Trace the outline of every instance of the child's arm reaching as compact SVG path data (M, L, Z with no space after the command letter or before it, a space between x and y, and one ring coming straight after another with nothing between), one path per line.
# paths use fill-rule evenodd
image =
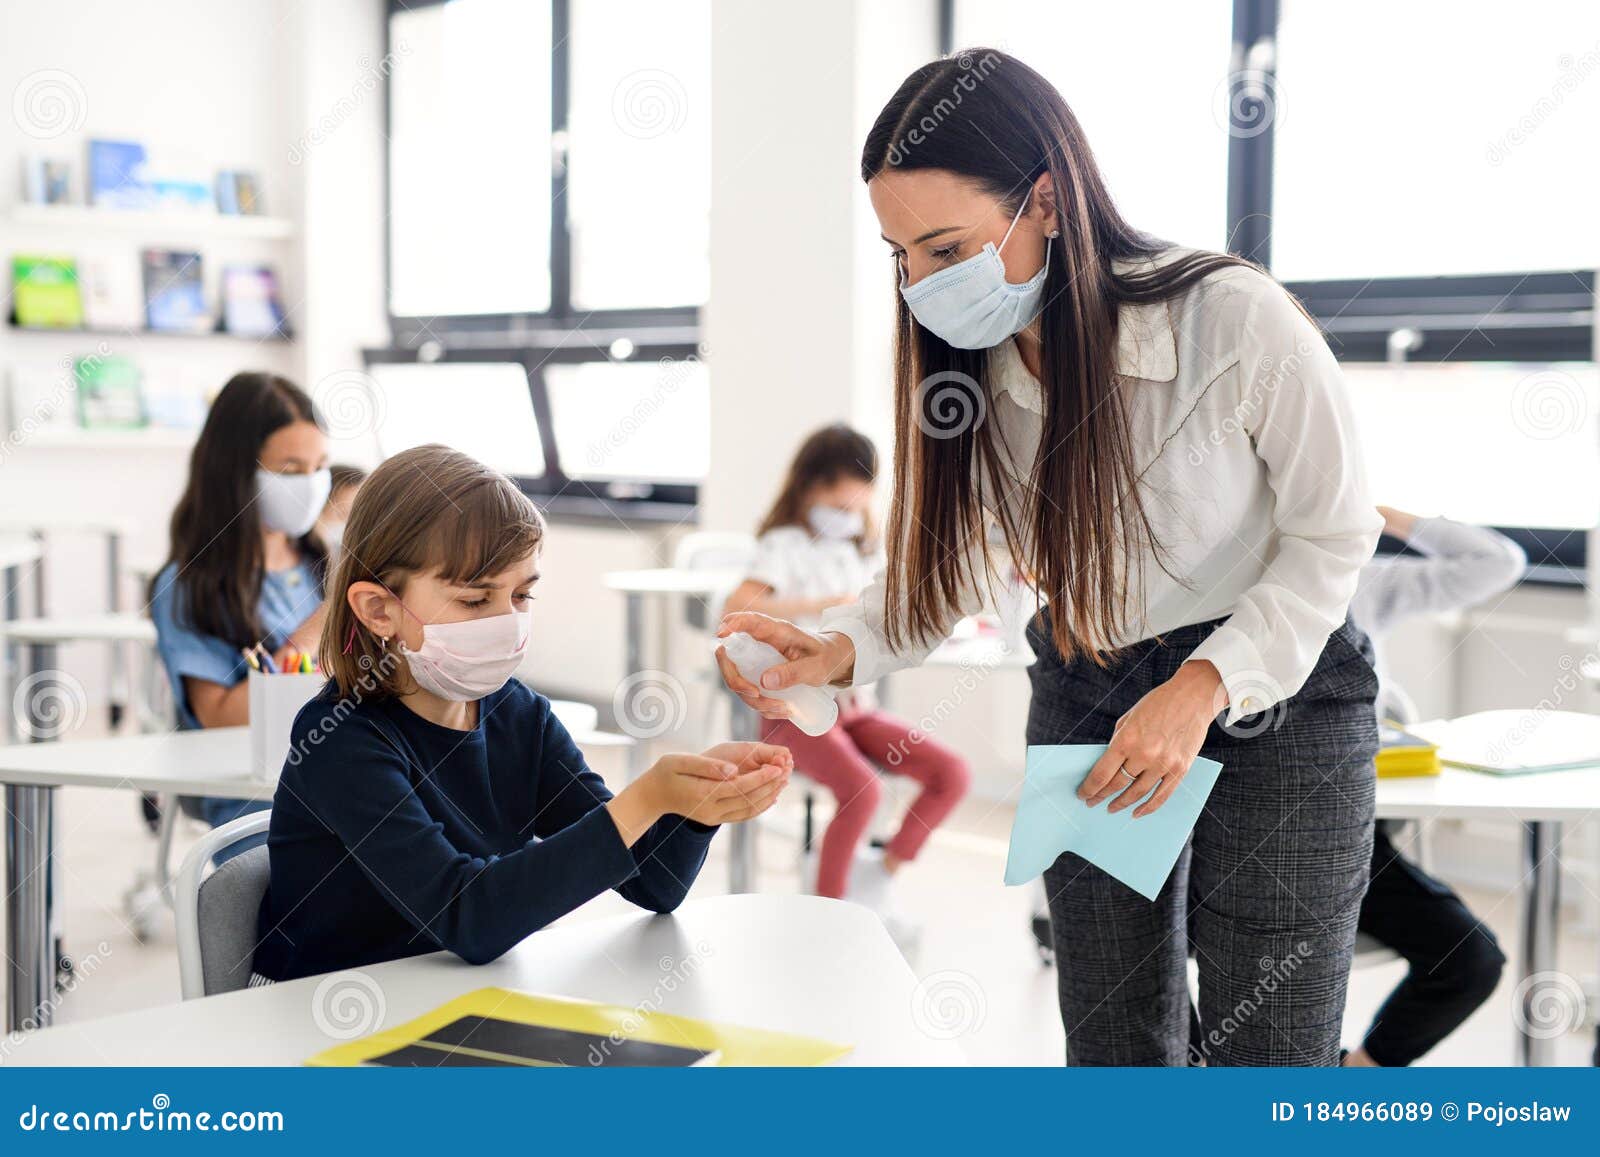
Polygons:
M568 778L569 797L538 819L522 845L503 855L476 856L454 845L418 795L404 756L371 722L352 716L321 736L321 742L310 746L297 731L297 741L316 766L294 780L305 805L338 839L365 875L425 941L435 943L474 964L492 961L533 932L603 892L623 885L641 874L641 867L606 806L611 794L595 779L596 796ZM674 864L691 881L710 831L680 835L683 854ZM564 825L546 824L547 817L577 811L577 819ZM748 792L758 789L749 782L738 785Z
M1418 556L1398 556L1363 568L1351 613L1367 631L1380 635L1398 622L1417 615L1458 610L1474 606L1514 586L1526 569L1526 555L1516 543L1493 530L1440 518L1424 518L1388 507L1379 507L1387 534L1406 543Z
M536 833L557 832L570 823L582 822L591 809L608 812L639 871L616 888L626 899L653 912L670 912L682 902L698 873L717 825L748 820L771 806L787 782L793 761L786 748L756 743L728 743L712 748L700 755L668 754L614 797L587 764L561 723L551 714L546 718Z
M792 620L812 618L835 606L846 605L855 601L855 595L809 598L777 596L773 587L757 579L747 579L729 595L723 609L723 615L744 611L755 611L772 617Z

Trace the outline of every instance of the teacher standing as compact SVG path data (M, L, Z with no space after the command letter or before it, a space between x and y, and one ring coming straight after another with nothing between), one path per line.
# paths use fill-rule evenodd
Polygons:
M1149 815L1179 791L1197 754L1225 768L1169 880L1154 903L1072 853L1046 871L1069 1064L1108 1065L1335 1064L1360 901L1366 885L1373 826L1376 684L1367 639L1346 620L1346 606L1382 528L1367 489L1337 366L1316 327L1286 292L1259 268L1227 255L1177 249L1132 228L1114 206L1077 121L1058 92L1034 70L998 50L975 49L914 71L879 114L863 149L861 172L896 268L895 479L884 570L858 603L829 611L815 633L757 614L729 615L722 631L744 630L777 646L790 660L764 677L764 687L866 683L923 660L961 617L980 609L994 569L987 543L993 533L1038 587L1028 744L1110 743L1078 792L1091 805ZM763 715L783 718L788 707L743 679L718 650L727 684ZM1200 967L1200 1030L1191 1053L1185 959L1192 949Z

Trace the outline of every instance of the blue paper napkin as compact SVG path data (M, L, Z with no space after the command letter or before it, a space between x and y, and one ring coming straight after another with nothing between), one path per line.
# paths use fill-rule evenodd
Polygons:
M1170 799L1154 813L1135 819L1133 806L1114 814L1107 810L1115 795L1091 809L1075 792L1108 745L1082 744L1078 745L1035 745L1027 747L1026 776L1011 835L1004 883L1017 886L1041 875L1064 851L1076 853L1151 900L1155 899L1171 872L1223 767L1219 762L1198 757Z

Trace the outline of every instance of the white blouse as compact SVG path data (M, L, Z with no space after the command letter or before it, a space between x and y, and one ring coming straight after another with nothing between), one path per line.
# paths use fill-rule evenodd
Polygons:
M1265 709L1301 689L1330 635L1344 620L1362 565L1371 557L1383 525L1370 497L1338 366L1317 329L1274 280L1246 266L1220 270L1166 303L1123 306L1118 319L1117 371L1128 391L1131 441L1145 508L1168 569L1151 557L1142 561L1141 617L1116 632L1118 646L1191 624L1226 618L1189 656L1214 663L1229 694L1228 722ZM1041 436L1041 389L1010 340L991 352L982 421L995 422L1014 487L1001 496L979 495L987 511L1004 502L1021 511ZM865 683L922 661L940 639L892 652L884 634L884 576L881 572L858 603L827 610L819 629L846 634L855 645L854 679ZM962 615L982 609L984 591L973 589L963 597Z

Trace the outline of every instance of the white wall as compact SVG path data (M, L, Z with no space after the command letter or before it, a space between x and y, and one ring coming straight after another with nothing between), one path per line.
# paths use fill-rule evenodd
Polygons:
M83 261L111 251L136 260L140 247L165 244L202 250L211 295L224 260L273 264L298 339L291 343L117 335L30 334L0 327L0 380L17 369L69 384L71 358L96 353L125 354L140 364L148 384L208 396L239 369L282 372L312 390L325 378L360 367L360 346L383 341L381 88L367 79L382 59L382 0L349 0L314 6L283 0L150 0L137 4L92 0L47 4L6 0L0 42L0 87L16 101L23 92L39 100L31 114L0 119L0 253L69 254ZM147 235L19 223L13 218L25 153L71 160L79 201L91 136L145 142L158 169L208 176L218 168L240 168L259 174L269 215L289 218L296 231L288 240L196 238L180 229ZM188 446L180 436L135 441L123 448L102 437L74 446L14 433L0 458L0 516L45 521L64 515L112 515L129 523L128 561L153 564L165 556L167 521L186 474ZM52 613L97 611L106 604L100 542L84 535L61 535L52 540L47 601ZM82 678L92 704L105 697L101 648L84 647L62 654L60 663ZM335 457L369 457L370 431L357 430L354 442L335 442ZM142 592L131 580L123 585L124 607L143 606Z

